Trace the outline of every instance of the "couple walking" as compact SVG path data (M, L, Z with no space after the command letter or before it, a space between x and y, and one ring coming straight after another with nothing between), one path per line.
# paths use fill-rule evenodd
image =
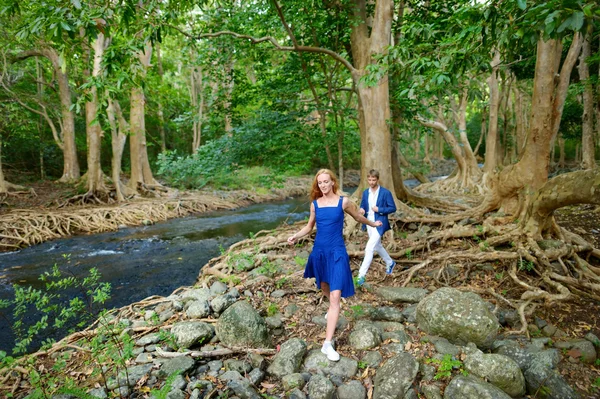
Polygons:
M359 270L357 285L362 286L373 258L374 252L378 253L386 263L386 274L392 274L395 264L381 244L381 237L390 227L387 215L397 211L390 191L379 185L379 173L375 170L369 171L367 180L370 186L363 194L359 211L349 200L338 193L339 186L335 173L323 168L316 175L313 181L310 195L311 199L310 214L307 225L287 240L289 244L294 244L298 238L310 233L316 224L317 232L313 248L306 265L304 278L316 278L316 285L321 288L325 297L329 298L329 308L326 316L327 322L326 337L321 350L329 360L338 361L340 357L333 345L332 341L340 311L340 298L352 296L355 292L350 264L343 237L344 212L348 213L358 222L367 226L369 238L365 251L365 257Z

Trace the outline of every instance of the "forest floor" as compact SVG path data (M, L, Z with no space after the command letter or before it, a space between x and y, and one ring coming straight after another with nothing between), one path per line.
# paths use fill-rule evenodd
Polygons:
M582 299L578 299L567 302L553 303L547 307L543 305L537 308L533 316L543 320L563 330L569 338L582 338L588 331L600 337L600 302ZM0 218L14 210L54 210L67 199L79 193L72 186L45 180L27 184L35 190L36 195L25 194L0 198ZM563 208L556 213L557 222L563 227L582 236L597 248L600 246L600 212L594 206L582 205ZM600 361L592 365L583 365L577 360L568 357L560 363L560 371L573 387L577 387L584 398L600 397L600 393L591 391L590 383L600 378ZM497 292L505 292L509 299L511 291L518 292L517 288L506 273L498 272L503 269L494 265L495 272L471 274L467 280L453 278L451 286L492 288ZM407 271L396 270L393 278L384 276L383 266L374 264L369 274L369 283L374 287L379 285L392 286L401 286L407 277ZM433 277L433 273L426 273L424 269L418 275L418 285L427 288L439 288L441 282ZM362 250L366 241L364 235L360 234L348 241L349 252ZM429 252L414 254L413 263L435 254L435 249ZM362 258L354 256L351 260L353 270L358 269ZM369 297L369 292L364 292L359 296L361 302L377 299ZM290 247L281 250L293 256L295 249ZM301 181L308 187L310 176ZM314 304L325 306L319 302L317 293ZM222 193L213 191L212 194L222 197ZM403 240L399 238L400 232L395 233L396 240ZM353 299L343 307L351 307ZM251 202L260 202L259 198L254 198ZM342 351L344 341L340 342ZM430 271L437 265L431 265ZM533 318L528 321L533 324ZM405 266L410 266L410 261Z

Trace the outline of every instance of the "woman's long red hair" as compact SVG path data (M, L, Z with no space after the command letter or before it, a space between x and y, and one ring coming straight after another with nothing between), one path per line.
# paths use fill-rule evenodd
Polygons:
M339 184L336 176L331 170L327 169L320 169L316 174L313 180L310 196L311 201L319 198L323 196L323 194L320 189L318 185L318 181L317 180L319 175L324 174L328 174L333 182L334 184L332 190L335 194L339 194Z

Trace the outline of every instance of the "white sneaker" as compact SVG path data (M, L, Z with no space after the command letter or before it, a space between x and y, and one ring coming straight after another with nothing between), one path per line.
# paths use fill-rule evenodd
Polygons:
M321 349L321 352L326 355L329 360L332 361L339 361L340 357L340 356L335 350L332 345L333 344L327 343L329 344L324 344Z

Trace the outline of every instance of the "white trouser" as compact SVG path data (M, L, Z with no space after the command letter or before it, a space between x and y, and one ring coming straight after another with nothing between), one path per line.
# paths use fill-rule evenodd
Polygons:
M362 263L359 269L358 277L364 277L367 273L373 259L374 253L377 252L385 262L386 266L390 266L393 262L393 261L387 252L384 248L381 243L381 237L377 230L375 227L367 226L367 230L369 237L365 250L365 255Z

